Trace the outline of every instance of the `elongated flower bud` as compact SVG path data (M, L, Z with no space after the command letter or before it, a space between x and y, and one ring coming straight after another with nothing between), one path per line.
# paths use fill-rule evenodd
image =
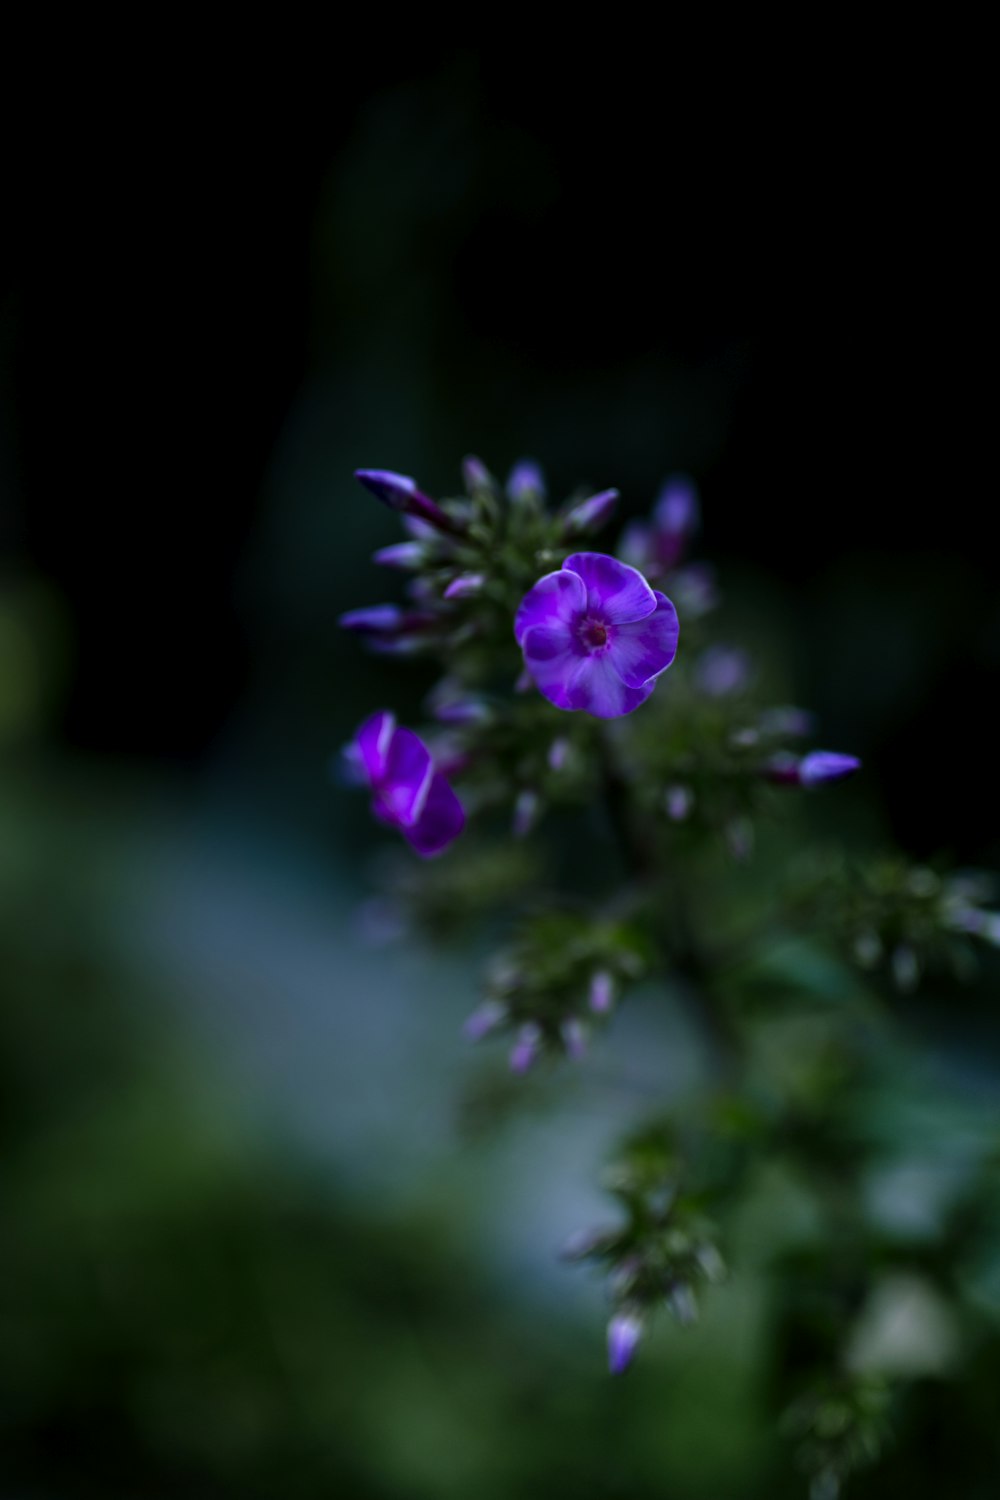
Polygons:
M380 549L373 554L373 561L379 565L402 570L416 570L421 566L426 555L425 548L416 540L393 544Z
M806 788L844 779L858 771L862 762L856 757L836 752L814 751L805 756L799 766L799 783Z
M439 531L455 535L461 534L464 529L433 500L418 489L414 479L391 471L358 469L354 476L377 498L394 510L418 518Z
M612 1374L622 1374L631 1363L643 1334L643 1324L633 1312L619 1312L614 1315L608 1324L608 1351L609 1369Z
M774 756L762 769L762 774L773 783L781 785L793 785L807 788L845 779L860 769L861 761L856 757L836 752L814 751L801 758L786 753Z
M541 1048L542 1034L539 1027L534 1023L530 1022L521 1027L509 1058L510 1070L518 1074L525 1074L537 1059Z
M588 1002L590 1010L596 1014L607 1014L612 1008L614 1001L614 985L611 975L605 970L597 970L591 978Z
M475 1010L465 1021L462 1028L463 1034L469 1041L478 1041L489 1035L503 1025L507 1018L507 1008L496 1001L486 1001Z
M546 494L545 480L538 464L528 459L522 459L513 467L507 482L507 493L512 503L521 504L537 501L544 501Z
M480 573L467 573L455 577L445 590L443 597L447 600L457 600L472 597L480 593L486 581L485 575Z
M586 1053L587 1039L585 1028L577 1018L571 1017L561 1023L560 1031L565 1049L568 1056L575 1061L581 1060Z
M493 493L497 490L496 482L483 462L474 455L467 455L462 461L462 469L463 481L469 494L473 495L478 491L484 490Z
M380 638L395 639L421 631L436 621L436 616L427 611L405 610L396 605L386 604L359 608L342 614L338 620L341 627L355 633Z
M563 528L564 534L567 538L598 530L610 519L619 499L619 492L615 489L608 489L584 500L572 508L565 517Z
M676 784L667 788L664 799L665 810L671 821L678 822L684 821L689 817L694 805L694 797L689 787L680 784Z

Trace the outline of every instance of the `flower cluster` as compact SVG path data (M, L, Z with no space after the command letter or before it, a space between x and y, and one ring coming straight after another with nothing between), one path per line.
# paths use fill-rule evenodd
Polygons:
M509 1060L511 1071L524 1074L544 1054L582 1058L593 1029L609 1019L626 985L640 978L647 968L649 954L640 934L624 923L595 922L587 915L555 911L528 918L509 949L497 957L487 978L486 997L465 1023L465 1034L473 1042L503 1032L513 1037Z
M402 584L402 598L349 610L341 622L377 654L435 665L424 703L430 726L416 734L387 709L361 725L345 756L354 780L368 789L375 818L426 860L391 859L388 897L369 915L379 937L423 929L445 937L468 930L476 921L506 935L463 1030L470 1041L503 1040L508 1069L491 1072L486 1116L524 1094L523 1077L549 1062L580 1061L657 970L665 981L661 998L693 1024L695 1068L702 1070L683 1102L659 1099L652 1123L628 1139L606 1182L620 1206L619 1222L577 1237L567 1259L586 1260L603 1272L610 1306L607 1361L616 1376L629 1366L661 1310L683 1325L694 1320L702 1291L724 1273L715 1225L727 1231L735 1207L758 1212L762 1159L808 1198L802 1222L824 1224L824 1194L831 1198L839 1264L830 1269L822 1230L811 1248L798 1242L782 1264L782 1304L800 1313L791 1290L797 1275L804 1313L792 1337L811 1339L810 1366L819 1373L811 1394L792 1402L787 1425L818 1496L833 1496L843 1479L877 1448L883 1398L859 1377L848 1375L842 1327L864 1300L872 1242L859 1212L850 1235L852 1177L866 1149L854 1114L861 1075L875 1089L892 1010L865 1031L885 989L868 981L883 971L895 991L909 992L923 979L968 975L1000 945L1000 915L992 886L976 875L950 875L902 861L790 856L786 831L767 842L770 821L794 826L799 793L843 784L860 770L860 759L812 747L813 715L796 705L769 702L761 690L769 675L740 644L712 637L712 613L720 598L713 570L690 555L700 522L697 493L688 479L668 479L648 519L628 523L615 551L593 540L617 513L619 494L595 489L553 505L539 467L522 460L502 486L477 458L463 463L464 494L434 500L413 479L383 470L359 470L361 484L400 517L406 536L379 548L375 563ZM775 850L790 874L787 889L738 868ZM803 1331L810 1307L830 1313ZM837 949L862 971L849 975Z
M681 1326L691 1325L698 1316L696 1289L700 1282L717 1283L725 1274L724 1262L714 1241L712 1227L681 1189L677 1158L669 1141L658 1133L631 1143L622 1156L605 1174L605 1186L618 1200L624 1216L619 1226L582 1231L563 1247L563 1260L592 1262L604 1271L612 1310L607 1329L608 1361L611 1374L622 1374L630 1364L656 1310L665 1307Z
M696 713L649 720L649 751L637 782L658 791L659 807L671 822L704 821L722 830L733 852L748 852L756 783L809 787L844 778L859 766L855 758L824 751L795 755L786 745L802 731L793 711L762 710L756 729L731 719L735 704L744 715L752 672L744 651L722 643L698 647L699 623L716 601L715 585L705 567L686 560L700 513L694 486L681 476L667 481L648 523L632 522L622 538L621 557L598 551L565 552L567 543L605 527L618 505L618 491L608 488L550 508L544 476L533 461L520 461L503 488L477 458L466 458L462 467L466 495L435 501L410 477L383 470L358 470L357 477L367 490L400 515L410 537L376 551L375 563L409 575L408 600L347 610L340 622L380 654L441 658L447 673L428 696L428 709L449 734L433 751L422 741L420 764L435 763L425 812L421 788L408 782L391 791L397 774L358 749L380 819L401 830L418 853L438 852L460 832L465 818L440 813L453 774L467 783L462 796L478 810L507 801L513 835L524 838L536 827L548 803L588 795L596 741L591 733L559 728L560 716L599 722L625 718L646 705L677 654L681 612L693 628L693 655L672 696L679 709L691 693L705 706ZM709 741L721 723L726 728L728 762ZM686 739L680 758L666 754L678 726ZM650 582L667 581L675 600ZM699 744L699 713L707 728ZM435 828L429 843L421 830Z

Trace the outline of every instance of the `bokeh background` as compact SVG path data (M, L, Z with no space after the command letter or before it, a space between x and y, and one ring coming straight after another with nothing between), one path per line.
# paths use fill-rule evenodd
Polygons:
M374 894L383 844L360 800L329 779L329 758L365 713L388 701L413 720L430 679L339 637L338 613L390 595L369 554L398 535L393 519L350 480L361 464L416 474L431 493L455 492L461 455L475 451L501 474L523 453L542 460L554 491L618 485L628 514L642 514L668 472L690 472L703 494L703 554L721 570L728 637L753 646L782 695L817 710L821 744L860 753L866 768L826 820L848 840L896 842L912 856L998 867L995 704L1000 626L974 347L976 216L920 91L899 87L884 118L879 70L812 99L810 78L774 118L718 69L688 88L684 54L552 60L516 36L443 52L431 40L192 62L135 51L131 70L77 74L71 52L26 89L4 200L8 219L0 309L0 1043L0 1493L5 1496L750 1497L800 1493L766 1410L768 1289L752 1267L765 1216L745 1226L748 1274L716 1295L696 1335L662 1334L626 1382L604 1376L599 1288L555 1263L560 1240L600 1212L596 1166L645 1087L668 1097L694 1065L682 1026L648 1006L611 1044L620 1073L528 1092L529 1108L498 1125L469 1106L470 1077L489 1092L493 1064L466 1055L457 1028L476 997L477 946L386 945ZM980 1088L996 1083L990 996L974 991L945 1017L918 1001L913 1014L941 1050L976 1053ZM941 1423L938 1479L927 1451L892 1458L906 1494L948 1494L958 1452L978 1474L975 1443ZM652 1077L634 1069L652 1043L665 1060Z

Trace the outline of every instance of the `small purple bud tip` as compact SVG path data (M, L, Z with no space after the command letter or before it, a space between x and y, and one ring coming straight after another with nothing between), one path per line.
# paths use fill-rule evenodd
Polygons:
M598 970L591 978L588 1002L590 1010L596 1014L606 1014L612 1009L614 998L614 989L612 977L606 970Z
M355 473L355 478L373 494L391 508L401 511L408 511L410 499L418 493L415 479L392 471L358 469Z
M564 737L559 737L550 744L547 756L548 765L552 771L557 773L565 769L569 757L570 747L569 741Z
M540 800L536 792L529 790L523 790L516 799L512 828L515 837L520 838L526 837L531 831L537 820L540 808Z
M524 503L533 499L544 500L546 493L545 481L540 467L533 460L523 459L514 465L507 482L507 492L511 501L516 504Z
M491 490L495 488L493 479L487 468L479 458L473 455L467 455L462 462L462 469L463 481L470 496L479 490Z
M486 581L485 574L466 573L458 576L447 586L443 596L445 600L459 600L475 596L481 592Z
M617 1313L610 1321L608 1327L608 1357L610 1373L617 1375L623 1373L631 1363L643 1334L643 1325L633 1313Z
M821 751L814 751L804 757L798 766L798 781L805 788L843 779L859 771L862 762L856 757L835 752Z
M597 1251L607 1247L617 1238L617 1232L613 1230L589 1228L575 1232L568 1238L559 1251L559 1259L570 1262L583 1259Z
M560 1029L563 1042L567 1054L573 1061L579 1061L585 1056L587 1045L587 1038L585 1029L577 1018L569 1018L562 1022Z
M422 565L425 555L425 549L416 540L389 545L373 553L373 561L379 565L402 570L414 570Z
M618 502L619 492L615 489L608 489L585 500L573 507L565 517L564 526L564 534L569 537L597 530L609 520Z
M410 477L390 471L360 469L355 472L355 478L375 496L392 509L425 522L436 531L460 534L463 529L454 519L445 513L437 503L418 489L415 480Z
M342 614L339 619L340 627L356 633L377 635L394 633L402 627L404 616L400 608L394 604L358 608Z
M481 1040L502 1026L507 1018L507 1009L497 1001L487 1001L477 1008L464 1022L462 1030L466 1039L475 1042Z
M512 1072L521 1075L527 1072L536 1060L540 1050L542 1037L539 1027L533 1023L528 1023L520 1029L515 1044L510 1053L509 1064Z
M689 816L693 808L694 798L690 789L683 785L673 785L667 789L665 796L665 806L668 817L675 822L685 821Z

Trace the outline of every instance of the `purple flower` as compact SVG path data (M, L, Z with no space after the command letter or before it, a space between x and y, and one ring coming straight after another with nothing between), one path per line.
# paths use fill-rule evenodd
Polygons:
M397 727L394 715L388 711L380 711L363 723L347 753L373 791L372 811L380 821L399 830L418 853L425 857L437 854L462 832L466 820L460 802L443 774L435 769L430 752L416 734L405 728Z
M566 559L561 570L546 575L526 594L515 617L515 636L524 653L525 665L542 694L559 709L583 711L608 720L631 712L648 698L660 673L670 666L676 653L679 628L675 608L664 594L653 590L637 570L609 556L597 553L576 553Z
M643 1333L643 1326L638 1317L629 1312L619 1312L612 1317L608 1326L608 1347L609 1369L612 1374L621 1374L631 1363Z
M355 478L380 500L392 509L423 522L438 532L461 534L463 528L432 499L421 492L413 478L390 471L360 469L355 472Z

